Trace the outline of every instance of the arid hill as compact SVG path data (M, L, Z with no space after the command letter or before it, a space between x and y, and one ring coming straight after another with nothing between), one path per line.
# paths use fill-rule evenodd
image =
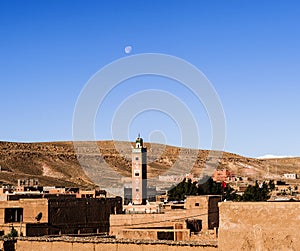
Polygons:
M118 173L123 177L131 178L131 162L130 157L131 147L129 142L98 141L100 142L81 142L74 147L73 142L26 143L0 142L0 164L1 168L0 177L0 184L17 184L17 179L22 178L38 178L41 185L75 186L82 187L94 187L98 181L93 176L102 177L108 177L107 182L113 182L113 179L109 180L114 173ZM192 168L191 172L198 177L202 175L204 166L208 166L215 160L209 156L209 151L203 150L182 149L175 147L146 143L148 150L148 177L153 178L162 175L175 175L181 173L187 172ZM254 179L267 178L278 178L284 173L300 173L300 158L262 159L247 158L235 154L224 152L221 159L217 160L218 165L218 169L226 168L233 171L237 176L247 176ZM106 166L105 170L111 170L102 174L99 167L103 165Z

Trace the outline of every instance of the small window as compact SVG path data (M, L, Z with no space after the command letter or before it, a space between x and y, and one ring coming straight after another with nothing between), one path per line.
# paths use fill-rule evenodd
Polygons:
M199 205L199 203L194 203L196 204L194 205L198 207Z
M139 190L140 189L136 188L136 192L139 192Z
M136 171L135 176L139 176L139 173L137 172Z
M160 240L174 240L174 232L166 232L160 231L158 232L157 233L157 239Z
M139 160L139 157L136 157L135 160Z

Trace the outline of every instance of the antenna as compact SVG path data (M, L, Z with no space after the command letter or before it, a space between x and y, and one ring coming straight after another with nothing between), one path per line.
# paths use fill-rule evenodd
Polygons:
M140 133L138 133L138 138L140 138Z

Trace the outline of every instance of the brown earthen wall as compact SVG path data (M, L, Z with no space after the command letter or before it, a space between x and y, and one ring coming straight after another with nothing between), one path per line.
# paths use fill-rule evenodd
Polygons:
M219 249L222 250L300 250L300 240L299 236L300 224L300 203L296 202L225 202L219 204L220 214L219 241Z
M205 229L211 229L218 228L219 226L219 211L218 204L221 200L222 199L218 196L219 197L210 197L208 203L208 222L206 227L205 225Z
M162 244L147 244L115 243L93 243L71 242L55 241L51 242L33 241L19 240L16 244L16 251L37 251L35 250L44 251L80 251L104 251L102 250L109 251L157 251L155 250L174 251L216 251L217 249L216 247L208 246L181 246Z
M170 232L170 230L158 229L149 229L145 230L137 229L124 229L122 232L122 238L130 239L153 240L157 240L158 238L158 233L161 232ZM174 239L172 240L179 241L188 241L190 238L190 233L189 229L183 229L179 230L171 231L174 235Z
M162 228L174 227L174 221L182 223L185 229L185 220L183 219L179 221L178 218L182 218L186 217L185 211L181 213L176 212L172 213L160 214L132 214L114 215L110 215L110 235L114 235L120 238L125 238L123 235L123 229L134 228L153 228L157 227Z
M45 223L48 222L48 200L46 199L26 199L22 200L22 198L19 202L18 206L22 207L23 209L23 222L28 223L37 223L37 221L35 217L40 213L42 213L42 216L39 222L41 223Z
M203 230L212 229L218 227L219 219L218 207L218 203L222 198L219 196L188 196L185 204L184 205L185 209L171 209L165 210L165 212L161 214L134 214L112 215L110 217L110 235L114 235L118 238L128 238L128 233L125 234L124 230L132 228L136 229L155 228L173 228L177 222L181 224L183 229L187 228L186 220L197 220L201 221L201 225ZM142 237L145 234L141 234ZM150 235L146 237L148 238ZM134 236L131 238L135 238Z
M29 223L38 223L36 217L39 213L43 213L39 223L40 224L47 222L48 222L48 203L47 199L21 199L18 201L1 201L0 204L1 209L0 210L0 230L4 231L5 235L6 234L10 233L11 229L11 226L15 226L13 227L18 231L19 235L21 231L23 235L26 235L26 224ZM23 215L22 224L19 222L7 223L6 224L4 220L5 218L5 208L23 208Z
M42 217L40 221L42 223L47 222L48 220L48 203L47 199L21 199L18 201L1 201L0 204L0 213L1 217L0 219L0 223L4 224L4 214L5 208L23 208L23 222L30 223L35 223L38 221L34 218L41 212L42 212Z
M218 226L219 222L219 213L218 204L221 200L221 196L215 195L217 196L210 195L208 196L188 196L185 204L185 208L186 208L190 215L195 215L199 214L201 215L194 218L201 218L202 222L202 228L206 230L207 229L213 229Z

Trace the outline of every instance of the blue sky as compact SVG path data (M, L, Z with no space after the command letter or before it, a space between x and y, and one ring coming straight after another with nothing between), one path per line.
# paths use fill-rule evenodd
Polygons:
M221 100L226 117L226 143L225 150L248 156L259 156L267 154L300 156L300 118L299 114L300 100L300 1L131 1L31 1L1 0L0 5L0 102L1 108L0 141L53 141L72 140L72 119L76 101L83 87L93 74L106 65L128 55L124 53L125 46L131 45L133 49L131 55L148 52L169 54L179 57L193 64L203 72L213 85ZM163 78L147 76L126 81L115 89L103 104L103 110L99 109L95 123L97 139L112 139L110 131L111 119L115 110L126 97L144 89L159 89L167 91L180 98L190 108L200 126L200 148L208 148L211 136L209 121L204 108L198 105L192 95L178 84ZM129 137L132 141L139 130L147 141L155 130L162 131L165 135L165 142L169 144L180 145L180 137L176 123L162 113L149 111L135 118L129 128Z

